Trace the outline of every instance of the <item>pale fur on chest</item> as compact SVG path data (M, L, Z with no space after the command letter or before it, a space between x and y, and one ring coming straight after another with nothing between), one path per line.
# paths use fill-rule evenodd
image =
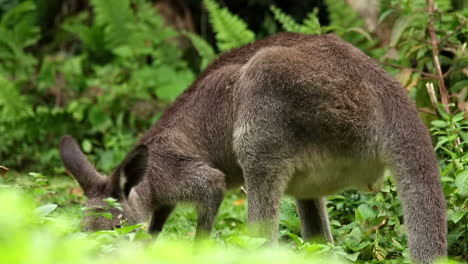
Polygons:
M333 194L337 192L349 189L356 189L375 192L379 190L383 181L384 167L384 163L376 159L367 159L355 157L337 157L326 153L314 151L300 154L287 163L290 168L291 176L286 189L286 193L297 198L307 199L318 198Z

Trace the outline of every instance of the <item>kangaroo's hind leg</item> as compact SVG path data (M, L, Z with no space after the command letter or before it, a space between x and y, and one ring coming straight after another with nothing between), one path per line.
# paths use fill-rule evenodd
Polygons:
M326 205L326 201L323 197L318 199L297 199L297 208L301 223L301 230L303 238L306 241L317 239L321 242L326 242L333 243L333 239L330 228L327 210Z
M162 231L163 226L170 214L173 210L175 206L169 205L165 205L160 207L154 211L152 216L151 221L149 228L149 233L154 234L156 234Z
M280 200L293 173L292 158L298 147L304 144L297 138L303 134L302 128L303 122L292 117L292 112L297 105L294 98L303 96L297 86L297 81L301 76L287 67L291 62L291 58L302 58L302 54L290 48L266 48L259 51L242 67L239 82L239 89L243 92L240 96L233 136L233 145L239 164L242 169L248 196L248 220L250 227L255 227L254 231L257 235L265 237L273 243L277 243ZM297 64L304 63L298 60Z

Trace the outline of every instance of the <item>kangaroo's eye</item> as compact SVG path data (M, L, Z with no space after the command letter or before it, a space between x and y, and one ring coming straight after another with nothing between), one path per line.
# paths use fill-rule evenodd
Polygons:
M114 228L119 228L123 227L119 224L117 225L115 225Z

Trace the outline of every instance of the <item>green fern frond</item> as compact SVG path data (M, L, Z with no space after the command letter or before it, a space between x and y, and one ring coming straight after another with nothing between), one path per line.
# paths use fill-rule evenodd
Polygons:
M188 37L197 51L200 55L202 59L201 66L201 70L205 69L216 57L216 54L214 50L211 46L206 40L195 34L190 32L184 32L184 35Z
M133 40L130 26L135 22L135 18L131 8L129 0L92 0L91 2L94 8L96 20L96 24L99 26L105 26L106 37L108 44L112 47L117 47L124 44L128 44L128 42Z
M1 18L0 25L0 75L3 74L10 75L17 80L28 80L32 71L38 60L33 56L25 51L24 49L34 44L39 40L40 36L39 28L36 24L36 5L31 1L26 1L11 9Z
M318 10L316 9L312 12L308 13L307 18L303 21L302 32L302 33L313 34L321 34L322 32L321 26L319 20L317 16Z
M285 13L280 9L275 6L270 6L270 9L273 13L275 18L287 32L295 32L300 33L302 32L302 28L300 24L296 23L293 18Z
M372 42L373 40L370 34L362 28L358 27L350 27L352 28L348 28L345 32L355 32L361 35L366 38L368 42Z
M331 31L345 40L356 45L360 48L365 50L373 45L374 41L369 34L364 28L365 21L359 16L355 10L343 0L338 1L334 0L325 0L328 8L328 12L330 17L330 24L326 27L321 28L324 31ZM421 1L411 1L413 2L408 2L408 4L413 6ZM406 19L405 16L402 16L402 20Z
M62 27L64 30L78 37L82 44L86 52L91 53L92 57L98 56L109 55L109 45L106 40L105 31L103 26L93 25L88 26L83 23L89 17L84 14L78 16L67 19L63 24Z
M336 34L340 36L353 43L355 43L345 36L348 28L358 27L362 27L364 23L363 19L344 1L329 0L325 0L326 4L327 4L330 18L330 24L328 27Z
M229 10L225 8L221 8L214 0L204 0L204 4L208 11L209 15L210 22L216 34L217 45L220 50L224 51L241 46L248 43L255 41L255 34L250 30L248 28L246 24L242 19L235 15L229 12Z
M3 87L0 90L0 118L1 122L8 123L6 122L13 123L20 121L23 118L27 117L32 116L33 112L31 105L27 102L26 97L19 93L19 88L13 82L8 80L0 75L0 87Z
M13 43L20 49L30 46L36 43L40 36L39 32L39 28L36 24L36 8L35 4L31 1L25 1L7 12L2 18L0 22L0 27L4 28L9 30L11 34L9 36L1 35L5 40Z
M317 9L312 12L308 13L307 17L303 22L303 24L297 24L292 17L285 13L280 9L275 6L270 6L270 9L273 13L275 18L282 26L286 31L290 32L294 32L308 34L321 34L322 32L321 26L317 16Z

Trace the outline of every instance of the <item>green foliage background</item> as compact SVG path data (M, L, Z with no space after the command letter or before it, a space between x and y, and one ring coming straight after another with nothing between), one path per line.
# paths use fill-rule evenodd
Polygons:
M141 226L125 226L121 229L91 233L79 233L80 206L85 198L73 187L77 185L64 175L57 148L61 134L72 134L79 139L83 149L101 171L110 172L122 159L134 143L157 119L167 106L193 82L198 74L221 52L255 41L257 37L246 22L214 0L203 0L210 24L215 34L215 45L193 32L179 32L166 26L163 18L156 13L151 3L144 0L90 0L90 9L65 18L44 45L45 34L41 19L47 15L47 1L0 1L0 164L20 172L0 178L0 224L5 231L0 236L0 261L7 263L87 262L95 257L94 262L118 261L122 263L139 260L143 263L158 260L171 263L228 262L248 263L258 261L298 263L316 261L345 261L408 263L407 243L400 205L392 178L387 178L383 190L376 194L366 194L349 191L329 197L329 210L336 246L303 242L300 236L300 227L293 200L287 197L283 200L280 231L284 248L278 252L262 251L247 254L235 250L258 248L264 241L250 238L242 231L245 224L245 196L235 189L224 202L216 224L212 243L195 259L186 247L193 237L196 215L189 205L183 206L174 213L158 241L147 248L148 238ZM379 24L391 20L391 34L388 43L380 45L377 35L365 29L363 20L343 1L326 0L331 23L321 26L314 9L301 23L272 4L270 11L275 20L263 23L269 30L278 28L271 23L281 24L281 30L311 34L335 33L357 46L378 61L406 87L419 108L433 136L435 149L439 157L445 193L448 201L449 256L462 262L468 258L468 123L462 106L468 101L467 10L454 8L449 0L436 0L435 26L441 52L439 56L451 105L447 108L439 106L440 96L428 27L429 14L424 0L381 0ZM195 59L187 58L174 39L181 36L188 38L199 55ZM431 98L427 83L434 84L435 97ZM120 253L107 261L110 252ZM182 244L163 241L184 240ZM29 171L40 171L51 177Z

